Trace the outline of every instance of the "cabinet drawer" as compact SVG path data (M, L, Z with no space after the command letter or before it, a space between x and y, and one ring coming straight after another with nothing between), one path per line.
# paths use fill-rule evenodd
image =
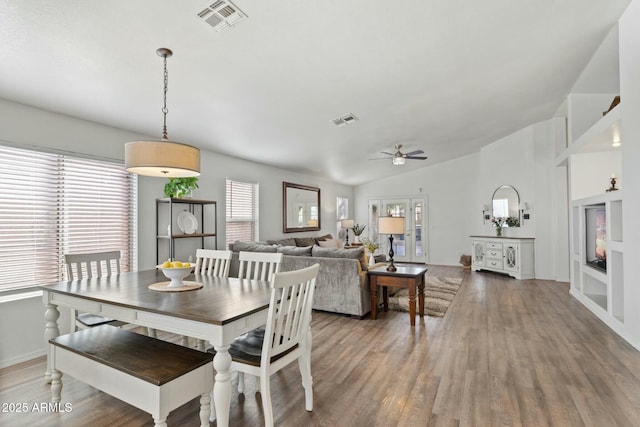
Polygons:
M485 247L488 249L493 249L502 250L502 243L485 242Z
M501 259L503 258L503 254L501 249L498 250L494 249L488 249L486 252L486 257L489 258Z
M499 269L503 270L503 260L501 259L487 259L486 261L486 265L488 268Z

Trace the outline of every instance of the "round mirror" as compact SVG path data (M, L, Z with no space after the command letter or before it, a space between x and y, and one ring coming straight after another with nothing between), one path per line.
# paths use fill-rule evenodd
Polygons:
M505 225L512 227L519 227L520 225L519 196L517 191L512 186L501 186L496 189L492 198L492 213L494 218L505 218Z

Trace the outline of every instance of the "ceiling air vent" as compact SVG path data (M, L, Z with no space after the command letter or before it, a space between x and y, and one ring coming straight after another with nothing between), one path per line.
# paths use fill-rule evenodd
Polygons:
M332 121L336 126L340 127L354 122L358 120L358 118L354 115L350 113L346 115L333 120Z
M212 27L218 32L229 28L241 20L247 18L247 15L237 8L234 4L227 0L217 0L219 1L209 2L202 6L197 16Z

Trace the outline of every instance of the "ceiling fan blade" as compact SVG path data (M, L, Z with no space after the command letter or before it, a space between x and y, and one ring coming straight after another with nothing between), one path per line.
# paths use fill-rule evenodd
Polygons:
M385 157L381 158L370 158L367 160L388 160L391 158Z
M405 154L405 157L408 157L413 156L418 154L422 154L425 152L422 150L416 150Z
M411 159L424 160L428 159L428 157L422 156L410 156L408 155L404 158Z
M390 156L394 156L395 154L387 152L382 152L380 153L385 154Z

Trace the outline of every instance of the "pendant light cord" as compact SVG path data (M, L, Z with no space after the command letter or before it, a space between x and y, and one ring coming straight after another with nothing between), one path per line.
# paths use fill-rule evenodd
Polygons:
M163 116L163 120L162 141L168 141L168 136L167 131L166 120L168 111L167 106L167 102L168 80L167 59L167 55L164 55L164 104L162 110Z

